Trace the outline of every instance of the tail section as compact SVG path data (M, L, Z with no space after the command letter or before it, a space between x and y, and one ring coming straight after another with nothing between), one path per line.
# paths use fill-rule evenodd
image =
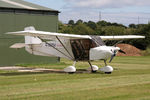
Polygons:
M38 36L36 36L33 34L37 32L36 31L34 27L32 26L24 28L24 31L13 32L9 32L5 34L20 35L25 37L25 43L16 43L13 45L9 47L12 48L19 48L17 49L25 47L25 50L29 53L34 55L47 56L52 56L52 55L48 53L45 49L45 45L43 45L42 41L39 37L38 39ZM30 31L31 33L29 36Z
M28 53L33 53L35 48L35 44L36 46L40 46L41 42L42 43L41 39L40 39L36 36L28 36L27 34L23 36L25 37L25 43L16 43L10 46L10 48L14 48L19 49L25 47L26 51L30 52ZM24 28L24 31L36 31L34 27L32 26ZM13 34L15 33L10 33ZM19 33L18 32L18 34L19 34Z
M41 39L37 38L39 37L26 36L25 37L25 44L29 45L29 44L33 45L31 44L41 44L42 43Z
M14 48L19 49L27 46L28 45L35 45L33 44L37 45L42 43L41 39L37 38L39 37L27 36L25 34L25 43L16 43L10 46L10 48ZM32 26L24 28L24 31L36 31L34 27Z
M29 27L25 27L24 30L25 31L36 31L35 28L36 27L30 26Z
M42 42L38 37L26 36L25 37L25 44L28 44L26 45L31 44L41 44ZM32 26L24 28L24 31L36 31L34 27Z

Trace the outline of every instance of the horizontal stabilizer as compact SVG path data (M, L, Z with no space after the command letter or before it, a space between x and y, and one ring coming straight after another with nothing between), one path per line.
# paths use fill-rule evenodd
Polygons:
M11 44L10 48L14 48L19 49L25 47L25 43L16 43L12 45Z

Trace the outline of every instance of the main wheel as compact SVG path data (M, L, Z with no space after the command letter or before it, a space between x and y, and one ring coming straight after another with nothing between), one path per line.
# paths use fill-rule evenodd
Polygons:
M96 73L98 71L99 68L98 68L98 66L95 65L92 65L92 69L91 69L91 67L88 68L88 70L90 70L92 73ZM92 70L93 69L93 70Z
M68 72L68 74L74 74L76 72Z
M111 74L113 72L105 72L105 74Z
M72 74L76 72L76 68L74 66L70 66L66 68L65 67L64 72L70 73L68 74Z

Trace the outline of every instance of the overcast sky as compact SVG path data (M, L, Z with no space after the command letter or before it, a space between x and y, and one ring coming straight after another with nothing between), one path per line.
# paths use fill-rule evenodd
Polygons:
M95 21L95 22L99 20L99 12L101 12L101 20L105 20L107 21L120 23L126 25L133 23L136 24L141 23L139 24L148 23L149 20L150 22L150 0L24 0L30 2L44 6L57 10L58 10L62 13L59 14L59 20L65 23L69 21L68 20L72 19L76 21L76 20L81 19L85 21L90 21L88 20ZM139 17L139 21L138 19Z

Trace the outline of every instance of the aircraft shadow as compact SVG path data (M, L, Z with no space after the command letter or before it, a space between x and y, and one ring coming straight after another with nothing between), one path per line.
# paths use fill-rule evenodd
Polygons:
M67 73L62 70L43 70L45 71L41 70L43 71L31 72L16 72L18 71L12 72L6 72L0 73L0 76L12 76L25 75L39 74L46 74L50 73L48 74L53 73L65 74L69 74ZM77 69L77 71L73 74L81 74L85 73L94 74L104 74L100 72L92 73L90 72L92 71L88 71L85 69Z

